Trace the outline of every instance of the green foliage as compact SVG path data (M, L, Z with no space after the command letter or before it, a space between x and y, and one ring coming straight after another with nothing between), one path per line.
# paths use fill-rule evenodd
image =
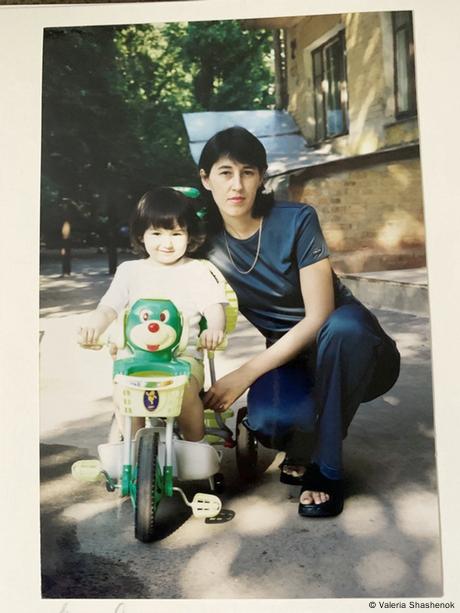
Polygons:
M267 108L273 101L271 63L270 64L271 38L264 30L242 30L237 21L221 21L219 22L197 22L189 24L180 49L184 65L192 74L195 98L198 104L195 110L210 110L214 111L233 110L251 110Z
M155 183L172 184L196 180L196 171L188 149L188 142L181 112L190 107L192 100L188 78L178 59L179 50L169 42L165 35L164 29L157 26L130 26L120 31L118 39L118 65L121 77L117 83L123 96L130 119L131 130L141 144L143 154L151 181Z
M94 232L109 237L121 223L126 223L132 205L146 189L155 184L197 185L197 171L190 154L182 113L207 110L242 110L268 108L273 104L271 61L271 36L263 31L243 31L237 21L205 22L48 29L44 33L42 175L42 232L46 238L58 237L61 223L67 218L71 221L74 234Z
M123 216L127 201L132 194L132 172L139 154L139 147L131 131L126 106L117 88L113 87L118 75L116 60L115 27L48 30L45 33L43 81L42 178L42 227L46 236L58 233L53 222L70 219L74 232L84 232L89 228L98 232L106 232L106 218L116 220Z

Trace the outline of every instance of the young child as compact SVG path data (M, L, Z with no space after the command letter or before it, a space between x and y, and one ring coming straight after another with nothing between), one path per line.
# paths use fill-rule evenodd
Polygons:
M99 337L116 318L121 311L142 298L166 298L171 300L182 313L189 326L189 341L186 349L180 357L191 364L191 377L184 393L182 410L178 420L182 436L188 441L201 441L204 436L203 405L199 395L204 382L203 349L214 350L223 339L225 324L224 306L227 302L224 289L201 262L187 257L203 243L205 237L191 200L174 189L161 187L148 192L141 198L133 214L130 225L131 241L136 250L144 259L124 262L118 267L110 287L79 332L79 341L82 345L95 343ZM199 335L199 321L203 315L207 321L207 329ZM142 426L142 419L133 422L133 433ZM202 346L198 347L198 337Z

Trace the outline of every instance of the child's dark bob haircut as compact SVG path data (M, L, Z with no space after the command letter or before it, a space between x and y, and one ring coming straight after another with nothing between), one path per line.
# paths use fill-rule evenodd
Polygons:
M132 246L137 253L145 258L149 257L142 240L144 234L150 227L167 229L171 230L177 226L186 231L189 241L185 256L191 254L201 246L206 238L202 223L197 215L193 201L188 197L170 187L157 187L145 193L139 201L131 217L130 226L130 235Z
M202 151L199 161L198 168L208 176L212 167L221 157L227 157L242 164L246 164L257 168L262 177L267 169L267 160L266 151L259 139L243 127L235 126L218 132L208 140ZM264 216L270 211L274 201L272 193L264 193L262 186L257 193L252 212L252 218L258 218ZM211 229L217 229L216 221L220 214L216 216L217 206L212 202L209 207Z

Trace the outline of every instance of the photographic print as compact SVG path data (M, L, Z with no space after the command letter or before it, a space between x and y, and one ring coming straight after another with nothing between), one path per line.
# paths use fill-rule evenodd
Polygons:
M439 509L439 446L433 385L433 285L428 202L432 189L426 164L419 80L420 58L416 7L326 10L298 9L211 10L212 1L152 4L149 20L117 12L92 19L61 13L40 28L39 190L39 390L37 435L39 439L39 585L41 602L105 600L158 601L257 599L331 603L361 598L362 606L437 602L446 593Z

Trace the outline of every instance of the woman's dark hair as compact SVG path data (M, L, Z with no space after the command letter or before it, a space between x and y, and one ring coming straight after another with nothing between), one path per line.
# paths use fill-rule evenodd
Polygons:
M235 126L217 133L208 140L201 153L198 166L208 177L213 165L222 157L227 157L239 163L254 166L263 176L267 168L267 160L266 151L260 140L243 127ZM257 193L252 212L252 217L257 218L266 215L273 205L274 198L272 193L264 193L262 185ZM222 220L212 197L208 193L207 200L209 217L207 221L210 232L215 231L222 226Z
M173 229L177 225L188 233L189 240L186 255L191 254L201 246L205 239L205 233L202 222L197 215L196 209L192 200L175 189L167 187L157 187L147 192L141 197L132 214L130 222L130 234L131 242L135 251L144 257L149 257L141 240L146 230L152 227L156 228Z

